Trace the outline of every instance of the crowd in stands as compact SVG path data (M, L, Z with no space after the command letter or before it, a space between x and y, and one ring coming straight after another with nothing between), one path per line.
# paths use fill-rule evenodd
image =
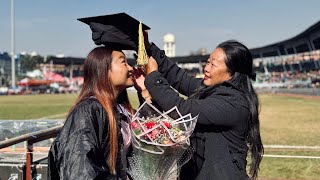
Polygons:
M289 88L292 87L308 87L306 88L315 87L320 88L320 70L315 70L317 71L301 72L278 72L262 73L258 73L257 78L257 83L283 83L284 86Z
M309 88L311 87L315 88L320 88L320 50L315 51L302 53L292 55L280 56L258 59L259 64L255 66L255 70L258 74L257 79L257 83L272 84L281 84L281 87L291 88L292 87L305 87Z

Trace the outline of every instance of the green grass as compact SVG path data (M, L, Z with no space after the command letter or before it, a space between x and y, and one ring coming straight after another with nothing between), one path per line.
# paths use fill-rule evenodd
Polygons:
M22 95L20 96L0 96L0 119L36 119L48 117L52 117L54 119L62 119L66 116L69 109L73 103L77 95Z
M0 96L0 119L13 119L17 120L22 119L40 119L44 118L53 119L65 119L68 112L70 108L73 104L77 96L78 95L72 94L66 94L68 95L63 94L55 95L47 94L49 95L30 95L8 96ZM137 95L133 93L129 93L129 98L134 108L138 108L139 104L137 97Z
M260 95L261 110L260 114L261 130L261 134L264 144L295 145L320 146L320 99L307 99L291 97L267 95ZM0 119L38 119L48 117L54 119L64 119L69 109L76 98L76 95L32 95L28 96L0 96ZM320 159L297 159L264 157L260 169L259 177L264 178L278 178L301 179L320 179ZM320 150L309 151L277 150L266 149L265 154L290 155L320 156ZM134 108L138 107L138 102L137 97L134 93L129 93L130 100Z
M268 158L264 159L262 164L260 167L261 170L259 176L261 178L275 178L280 179L278 178L299 179L319 179L320 163L319 158L318 160L314 159L291 159L285 158L281 159L271 158Z
M307 99L290 97L280 96L264 95L260 95L261 109L260 115L261 123L261 129L262 137L264 144L279 144L302 145L310 145L308 146L320 145L320 99Z
M278 158L264 157L264 158L260 167L260 172L259 177L268 178L279 178L300 179L319 179L320 169L320 159L300 159L282 158ZM299 151L299 152L286 151L286 152L267 150L265 154L282 155L306 156L320 156L320 151L307 151L303 152Z
M261 125L261 135L264 144L293 145L320 146L320 99L308 99L292 97L267 95L260 95L259 97L261 105L260 119ZM261 164L259 177L266 178L278 178L301 179L320 179L320 159L300 159L278 158L264 157ZM279 150L277 151L269 149L265 149L265 154L286 155L313 156L320 156L320 151L301 151Z

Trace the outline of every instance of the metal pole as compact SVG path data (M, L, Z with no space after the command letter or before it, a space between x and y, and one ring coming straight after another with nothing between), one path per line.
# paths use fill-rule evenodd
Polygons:
M50 73L49 80L50 80L54 79L52 78L53 76L53 61L51 58L50 65Z
M27 180L31 180L32 178L32 167L31 167L33 163L33 143L32 143L28 141L27 140L27 145L26 160L26 168L25 179Z
M73 60L71 60L70 71L70 78L69 76L70 80L70 85L72 84L71 81L72 83L73 73L73 63L74 65Z
M14 19L14 0L11 0L11 51L12 49L11 56L11 82L12 80L11 86L14 87L16 86L15 79L15 30L14 23L15 25L14 21L15 17Z

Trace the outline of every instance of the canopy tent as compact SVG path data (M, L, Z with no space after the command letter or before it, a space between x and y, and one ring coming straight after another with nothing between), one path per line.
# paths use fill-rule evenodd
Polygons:
M25 79L20 80L18 84L20 86L35 86L44 85L48 85L53 82L49 80L37 79L23 78Z
M47 72L45 73L45 77L48 81L49 80L53 82L61 82L61 83L66 81L66 78L59 74L52 72Z

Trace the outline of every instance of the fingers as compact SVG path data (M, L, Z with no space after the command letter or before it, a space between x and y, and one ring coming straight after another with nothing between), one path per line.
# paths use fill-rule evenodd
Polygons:
M133 70L133 75L135 79L136 77L136 79L142 76L144 77L146 74L145 75L143 67L139 67L141 66L137 67L134 67Z
M155 59L151 56L150 55L149 60L147 65L147 69L145 70L147 70L147 74L151 73L152 72L158 70L158 65Z
M151 63L156 63L157 64L156 60L151 56L149 57L149 61L153 62Z
M146 89L145 85L144 84L145 77L141 74L140 75L135 77L134 80L134 86L137 91L140 92L145 89Z

